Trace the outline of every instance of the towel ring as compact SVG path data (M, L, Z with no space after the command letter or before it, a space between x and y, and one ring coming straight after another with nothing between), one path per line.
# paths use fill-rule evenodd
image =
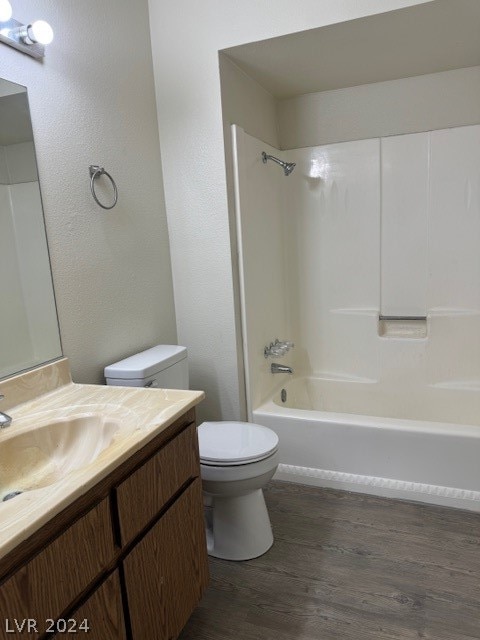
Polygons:
M110 174L102 167L95 165L90 165L89 169L90 175L90 187L92 195L95 201L98 205L104 209L108 210L113 208L116 204L118 199L118 192L116 184L114 180ZM113 204L109 206L102 204L97 197L95 190L95 179L102 175L106 175L111 182L112 186L114 190L114 197Z

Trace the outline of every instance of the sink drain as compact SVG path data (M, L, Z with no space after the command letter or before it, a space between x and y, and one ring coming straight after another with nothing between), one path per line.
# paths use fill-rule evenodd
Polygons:
M23 493L22 491L12 491L4 496L2 500L2 502L4 502L14 498L15 497Z

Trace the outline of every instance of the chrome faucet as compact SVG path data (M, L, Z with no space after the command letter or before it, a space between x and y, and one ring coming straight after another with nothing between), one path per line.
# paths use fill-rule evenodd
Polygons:
M0 412L0 429L6 428L6 427L10 426L12 422L12 418L8 415L2 412ZM0 395L0 400L4 399L4 395Z
M264 351L264 358L273 357L281 357L286 354L289 350L295 346L293 342L289 341L281 341L277 338L274 342L271 342L269 346L265 346Z
M276 363L272 363L271 366L271 373L273 374L280 373L284 373L293 374L293 370L291 367L283 365Z

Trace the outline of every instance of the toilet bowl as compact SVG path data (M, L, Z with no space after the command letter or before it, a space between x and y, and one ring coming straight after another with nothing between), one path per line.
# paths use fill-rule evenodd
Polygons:
M204 494L205 516L208 551L210 555L228 560L245 560L260 556L268 550L273 543L272 531L262 489L273 476L278 465L278 437L272 430L262 426L244 422L204 422L198 429L202 482ZM104 371L107 384L112 385L172 389L187 389L189 385L187 351L185 347L174 345L158 345L106 367Z
M205 422L198 427L201 472L204 500L208 555L229 560L245 560L257 557L266 552L273 545L273 535L262 489L273 476L278 466L278 437L272 430L262 426L244 422Z

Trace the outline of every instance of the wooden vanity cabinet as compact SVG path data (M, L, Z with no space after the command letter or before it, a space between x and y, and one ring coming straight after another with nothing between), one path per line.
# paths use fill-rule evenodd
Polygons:
M133 637L145 640L155 640L177 638L199 600L208 581L208 569L203 547L204 533L201 487L201 480L197 478L152 528L126 558L124 562L125 577Z
M67 636L86 636L93 640L127 640L124 617L119 573L117 569L105 580L81 606L74 611L70 617L58 624L59 630L53 637L58 640Z
M71 637L73 625L78 625L75 634L101 640L171 640L176 639L209 583L195 414L192 409L179 419L43 528L0 561L0 638L53 638ZM20 620L36 619L38 632L16 629L14 619ZM47 634L48 619L55 619L55 623Z
M81 592L85 590L97 576L105 570L114 557L115 549L110 519L109 499L104 499L96 506L14 573L0 588L0 638L10 638L14 635L9 630L17 630L16 624L28 619L35 620L38 634L33 631L29 634L25 627L18 636L28 638L39 637L48 625L48 620L57 618L62 614Z
M199 463L198 442L194 423L186 428L154 455L117 487L116 491L121 542L123 546L130 542L160 512L171 498L193 478L199 477Z

